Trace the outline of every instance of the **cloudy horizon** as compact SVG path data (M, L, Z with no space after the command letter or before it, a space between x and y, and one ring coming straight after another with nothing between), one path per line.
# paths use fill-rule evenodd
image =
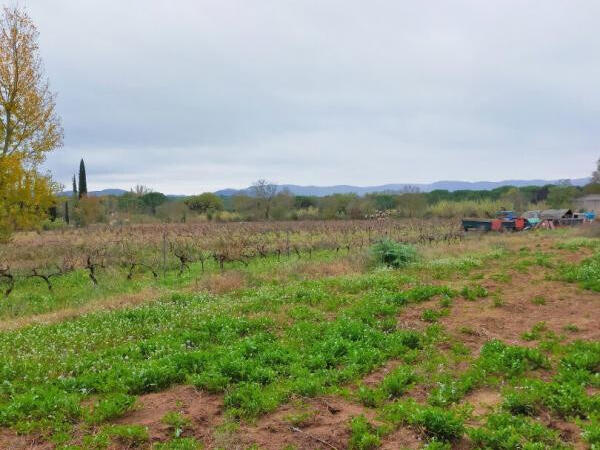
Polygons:
M65 128L64 147L50 155L45 165L68 188L81 158L85 158L89 189L124 188L142 184L166 193L188 194L227 188L244 188L260 177L282 184L317 185L380 185L390 183L426 183L442 180L479 180L583 178L590 175L599 156L599 126L600 32L597 27L600 4L588 1L512 1L494 2L454 1L426 4L410 2L337 0L294 2L290 0L191 0L169 1L29 0L24 4L40 31L40 50Z

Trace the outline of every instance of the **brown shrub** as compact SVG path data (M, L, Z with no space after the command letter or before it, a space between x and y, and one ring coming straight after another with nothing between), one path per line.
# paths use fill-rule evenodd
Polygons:
M221 273L209 274L200 279L196 280L196 284L195 289L210 292L214 294L223 294L246 287L247 283L247 279L245 274L239 271L232 270Z

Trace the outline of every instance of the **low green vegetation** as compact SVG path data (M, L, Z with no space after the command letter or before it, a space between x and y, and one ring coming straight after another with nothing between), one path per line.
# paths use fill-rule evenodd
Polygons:
M450 328L458 307L491 312L505 316L515 305L512 295L505 309L499 287L477 284L497 273L504 274L495 280L509 290L512 279L503 277L526 252L530 260L538 251L516 252L497 241L483 244L467 257L428 258L428 247L381 241L363 250L378 262L374 267L365 257L360 271L307 278L298 276L296 269L306 263L298 255L282 258L272 255L254 259L236 269L245 282L218 295L191 286L203 269L194 262L180 276L174 271L155 283L163 287L154 300L126 308L94 312L52 324L36 324L0 333L0 426L54 445L59 450L127 448L189 450L203 448L187 413L179 406L159 417L165 442L156 443L147 427L117 421L141 405L136 397L183 383L217 395L224 407L223 425L213 432L222 442L285 404L300 405L282 419L286 426L309 431L318 414L312 403L335 395L363 410L345 422L348 449L376 449L401 427L422 438L427 449L447 449L467 443L478 449L569 448L571 444L542 416L570 423L589 446L598 445L597 427L600 415L600 342L573 339L584 336L576 319L558 329L552 320L538 322L519 332L523 346L487 336L480 323L462 323ZM313 253L311 262L317 265L353 261L348 252L332 249ZM473 398L482 388L496 392L499 400L484 413L473 413ZM539 266L549 276L564 275L590 265L589 258L573 265L559 264L555 256L552 264ZM204 275L226 277L215 262L206 264ZM150 274L136 274L140 289L154 281ZM546 301L525 298L521 301L543 305ZM364 378L376 371L382 371L375 381ZM576 251L569 247L555 248L558 253ZM55 293L69 289L57 283ZM543 315L551 306L534 309Z

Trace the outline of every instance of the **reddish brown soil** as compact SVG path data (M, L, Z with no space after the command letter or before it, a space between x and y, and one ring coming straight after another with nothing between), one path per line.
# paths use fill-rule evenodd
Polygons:
M183 436L192 436L208 445L213 441L212 433L215 427L222 422L222 396L208 394L197 390L190 386L177 386L166 391L144 395L140 397L136 408L125 416L115 422L119 424L135 424L147 427L151 441L162 441L167 440L171 437L173 432L161 419L169 412L178 412L190 421L190 427L184 431Z
M397 430L388 436L386 436L382 443L381 449L386 450L411 449L418 449L423 447L424 443L416 432L412 429L403 427Z
M245 425L240 428L238 435L245 446L256 444L262 449L281 449L288 445L292 445L299 449L329 449L333 448L342 449L347 448L348 440L350 435L349 424L351 418L363 414L370 422L375 423L375 413L371 410L339 398L308 399L302 405L286 404L273 413L260 419L255 425ZM301 423L294 424L292 417L296 417L300 414L307 415L307 419Z
M600 294L584 290L573 284L545 280L528 274L514 273L511 282L499 285L488 281L481 283L492 293L497 292L503 302L502 306L494 307L492 296L472 302L460 298L456 299L450 315L440 320L442 324L473 350L478 350L483 343L493 337L510 343L522 345L535 345L535 342L524 341L520 335L529 330L538 322L545 322L548 330L560 334L566 334L567 340L579 339L594 340L600 339ZM565 332L563 328L571 324L576 325L580 330L573 333ZM533 304L532 299L540 295L546 300L544 305ZM461 329L473 330L472 334L461 333Z
M53 445L43 442L43 440L35 436L20 436L10 430L0 429L0 448L3 450L48 450L53 449Z
M468 403L473 406L473 416L476 421L478 417L488 414L492 410L502 401L502 397L499 392L488 388L481 388L483 389L476 390L468 394L464 399L464 403Z

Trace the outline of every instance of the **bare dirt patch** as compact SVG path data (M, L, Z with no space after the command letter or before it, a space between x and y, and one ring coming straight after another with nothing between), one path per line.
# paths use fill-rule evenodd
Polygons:
M116 421L117 424L135 424L147 427L151 441L164 441L171 437L172 431L161 419L169 412L179 412L191 422L190 428L184 431L183 436L192 436L201 441L208 446L213 442L213 429L222 422L223 405L221 396L199 391L190 386L178 386L162 392L147 394L140 397L136 408L125 416Z
M502 397L500 393L494 390L487 388L483 388L471 392L464 398L464 402L473 405L473 414L476 418L487 414L497 406L502 401Z
M21 436L10 430L4 429L0 429L0 448L4 450L51 450L54 446L35 436L30 435L28 436Z
M495 308L491 297L472 302L457 298L449 316L441 319L441 323L451 332L457 334L464 344L477 351L482 343L494 337L513 344L524 345L535 345L523 340L521 335L532 328L537 322L545 322L547 329L558 334L564 333L564 326L575 325L579 331L567 334L567 340L581 339L594 340L600 339L600 294L584 290L573 284L541 279L533 280L530 274L514 273L511 282L503 285L500 295L503 305ZM543 299L543 304L536 304L533 300L537 297ZM496 286L485 286L493 292ZM469 330L468 334L463 332Z
M240 429L238 434L241 444L248 446L253 444L257 445L262 449L280 449L291 444L299 449L346 449L350 435L349 424L351 418L363 414L370 422L375 423L375 412L356 404L337 398L329 398L308 399L300 404L291 403L282 406L277 411L262 418L254 425L243 425ZM307 414L306 420L297 423L294 418L302 417Z
M414 449L419 449L423 447L423 442L418 434L413 429L402 427L385 437L380 448L383 450Z

